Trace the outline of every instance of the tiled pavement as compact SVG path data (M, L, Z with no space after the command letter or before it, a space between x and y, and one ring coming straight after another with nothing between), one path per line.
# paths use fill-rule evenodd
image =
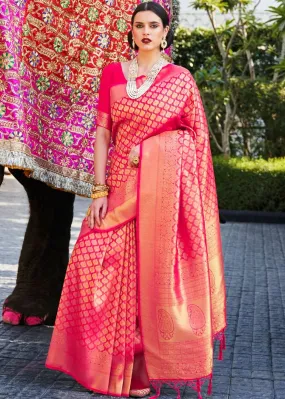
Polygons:
M227 347L224 362L215 361L212 399L285 399L285 225L242 224L226 223L222 229L226 271L228 314ZM44 364L52 329L47 327L14 327L0 324L0 398L12 398L83 399L102 395L93 395L81 387L69 377L59 373L45 369ZM27 220L28 207L25 195L21 187L12 177L8 177L0 190L0 300L1 304L14 285L17 267L17 262ZM89 201L77 197L72 233L72 245L78 235L81 222ZM183 398L187 399L196 398L196 394L187 389L183 393ZM177 397L174 391L163 390L163 398Z

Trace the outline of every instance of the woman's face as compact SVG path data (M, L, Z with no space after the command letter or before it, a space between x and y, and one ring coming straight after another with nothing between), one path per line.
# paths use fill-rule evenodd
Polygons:
M164 37L166 37L169 28L168 26L164 28L162 21L156 14L151 11L143 11L139 12L135 15L132 32L134 40L139 49L143 51L150 51L156 49L160 49L161 42Z

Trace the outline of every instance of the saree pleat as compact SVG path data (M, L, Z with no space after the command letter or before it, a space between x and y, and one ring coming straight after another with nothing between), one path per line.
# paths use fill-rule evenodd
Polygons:
M47 367L59 369L73 376L81 383L90 389L107 394L121 396L128 395L130 387L134 357L134 348L137 304L136 285L136 260L135 221L131 221L120 228L107 232L86 232L77 241L68 267L55 327L47 360Z

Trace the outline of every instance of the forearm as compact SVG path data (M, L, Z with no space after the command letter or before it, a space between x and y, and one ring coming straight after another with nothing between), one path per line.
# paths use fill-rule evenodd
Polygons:
M96 183L105 184L106 174L106 167L108 155L108 151L110 142L110 131L102 127L98 126L96 133L96 140L94 150L94 163L95 181Z

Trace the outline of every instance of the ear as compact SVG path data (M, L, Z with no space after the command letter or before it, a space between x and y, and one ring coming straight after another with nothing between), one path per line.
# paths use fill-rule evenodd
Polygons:
M167 25L164 29L164 37L166 37L169 31L170 27L168 26Z

